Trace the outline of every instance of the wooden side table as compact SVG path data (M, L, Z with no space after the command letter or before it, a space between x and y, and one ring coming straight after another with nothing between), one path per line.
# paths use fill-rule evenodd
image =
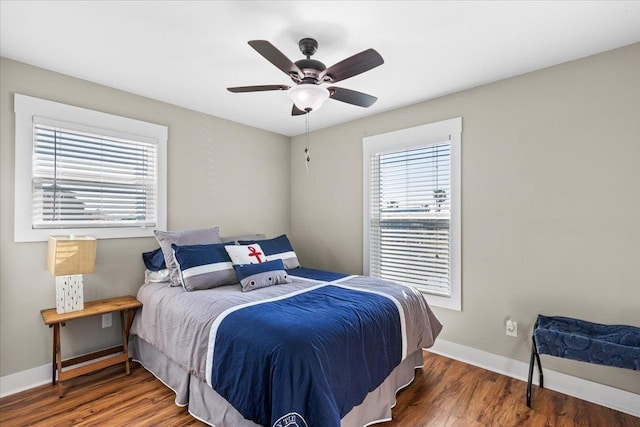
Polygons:
M45 324L53 328L52 377L52 384L56 385L56 372L58 385L58 396L63 397L63 381L89 373L120 363L125 363L126 374L130 375L130 365L128 355L128 335L137 309L143 304L131 296L122 296L109 299L87 302L83 310L58 314L55 308L40 311ZM67 321L119 311L120 315L122 334L122 344L118 346L73 358L61 360L60 329ZM104 358L81 366L63 371L63 368L94 360L100 358Z

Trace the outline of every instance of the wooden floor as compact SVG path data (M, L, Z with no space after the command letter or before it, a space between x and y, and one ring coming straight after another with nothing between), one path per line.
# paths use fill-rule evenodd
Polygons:
M379 424L380 427L448 426L480 427L551 426L640 427L640 418L635 417L551 391L533 388L533 410L524 404L526 383L457 361L426 352L424 369L416 371L416 379L410 386L399 393L397 404L393 411L394 421ZM131 376L125 376L122 367L111 367L97 373L69 381L64 398L58 400L56 387L46 385L0 399L0 423L2 427L19 426L205 426L174 403L174 394L138 364L133 363Z

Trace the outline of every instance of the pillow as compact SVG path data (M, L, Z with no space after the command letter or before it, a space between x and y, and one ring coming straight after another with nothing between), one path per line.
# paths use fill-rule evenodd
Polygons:
M217 244L180 246L172 243L172 246L178 267L179 275L182 285L186 291L190 291L208 289L219 286L233 284L238 282L232 263L226 251L223 243Z
M233 264L259 264L267 261L267 259L263 252L259 244L252 244L250 245L226 245L225 248Z
M243 292L251 291L257 289L279 284L290 283L292 282L284 268L284 263L279 259L272 261L268 261L257 264L246 264L234 265L234 269L241 284Z
M258 243L264 251L264 253L269 261L277 259L282 259L286 269L292 269L300 266L296 255L286 235L284 234L273 239L248 241L241 240L237 243L241 245L245 245L253 243Z
M159 243L162 250L166 265L170 275L170 282L171 286L181 286L178 269L171 244L182 245L190 245L205 244L220 243L219 232L218 226L212 228L177 231L166 231L154 230L154 234Z
M228 243L235 244L240 240L254 241L267 239L265 234L248 234L246 235L239 235L227 237L223 237L221 236L220 238L223 243Z
M146 269L154 272L161 270L166 269L166 265L163 252L161 248L157 248L156 250L142 253L143 262L144 262Z
M150 270L146 269L145 272L145 284L151 283L155 283L168 282L169 280L169 272L167 269L163 269L155 271Z

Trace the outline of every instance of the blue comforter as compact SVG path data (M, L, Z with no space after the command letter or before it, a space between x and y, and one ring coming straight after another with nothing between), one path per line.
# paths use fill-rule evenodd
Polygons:
M294 422L299 426L339 427L341 418L362 401L369 392L376 388L401 361L403 356L403 334L398 302L388 296L375 292L358 290L337 284L323 284L281 297L230 309L214 322L209 338L210 385L246 418L264 426L283 427Z

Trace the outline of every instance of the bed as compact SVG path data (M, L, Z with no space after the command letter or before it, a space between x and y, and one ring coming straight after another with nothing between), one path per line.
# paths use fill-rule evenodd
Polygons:
M129 348L134 359L176 393L176 405L185 406L194 417L210 425L221 427L250 426L287 427L320 425L324 427L363 426L390 419L397 391L413 382L415 369L423 365L422 349L432 346L442 327L419 292L410 287L366 276L353 276L298 267L285 270L287 283L244 292L239 284L222 286L191 292L162 283L146 283L140 287L136 298L144 304L133 321Z

